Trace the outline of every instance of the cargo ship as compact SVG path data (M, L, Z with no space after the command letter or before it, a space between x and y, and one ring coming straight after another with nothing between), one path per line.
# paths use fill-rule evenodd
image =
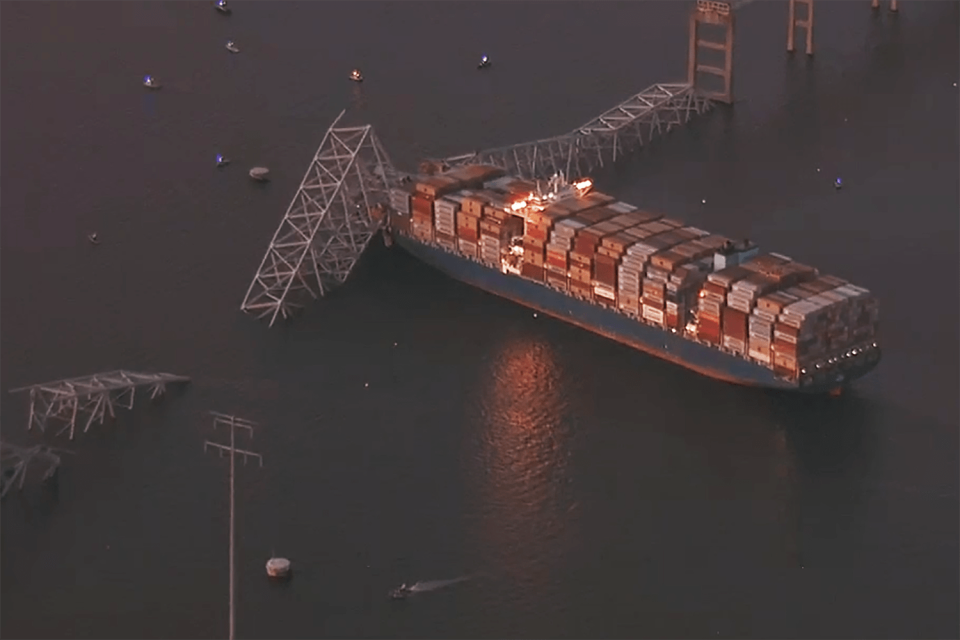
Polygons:
M866 289L776 253L764 253L750 240L737 241L684 224L663 214L641 209L594 190L590 179L569 181L559 174L544 184L506 175L498 166L468 165L411 178L390 193L386 232L398 246L450 277L710 377L746 386L813 393L838 392L876 367L880 360L878 300Z

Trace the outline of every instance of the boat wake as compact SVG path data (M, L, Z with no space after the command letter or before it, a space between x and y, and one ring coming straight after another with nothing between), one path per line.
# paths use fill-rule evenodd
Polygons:
M415 593L428 592L444 588L471 579L473 575L467 575L452 579L427 581L418 582L410 586L410 591Z

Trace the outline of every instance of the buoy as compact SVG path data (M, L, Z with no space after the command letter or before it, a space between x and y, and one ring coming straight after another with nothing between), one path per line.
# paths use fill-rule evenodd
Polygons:
M702 204L706 205L704 204L706 204L706 200L704 199L702 199Z
M285 558L276 558L276 557L268 560L266 564L266 570L269 577L274 578L285 578L289 577L291 569L291 564L289 560Z
M535 311L535 313L533 313L533 317L536 318L538 317L538 315Z

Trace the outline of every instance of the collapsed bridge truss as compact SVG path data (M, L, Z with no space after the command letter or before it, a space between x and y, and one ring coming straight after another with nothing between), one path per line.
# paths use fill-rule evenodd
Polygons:
M271 327L279 316L286 318L301 305L290 296L305 292L316 298L323 295L331 288L344 282L381 224L372 213L389 202L389 188L398 180L398 175L371 126L341 127L336 126L345 112L341 113L328 130L271 242L241 305L243 311L268 318Z
M115 407L133 408L136 387L149 387L151 399L161 396L169 383L188 382L188 377L165 373L144 373L119 370L82 377L66 379L14 389L10 393L29 391L30 399L28 430L36 425L44 433L52 419L65 423L56 435L69 431L69 438L73 440L78 421L83 420L83 432L87 432L96 420L102 425L107 414L115 419Z
M656 84L640 92L569 133L545 139L446 158L441 162L449 167L475 163L492 164L503 168L510 173L529 179L546 179L560 171L569 176L585 176L598 168L611 164L632 151L710 108L712 103L689 84Z

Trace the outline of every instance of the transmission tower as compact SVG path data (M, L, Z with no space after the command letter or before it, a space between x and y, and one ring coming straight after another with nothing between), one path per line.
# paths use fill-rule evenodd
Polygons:
M235 458L237 454L243 456L244 465L250 457L258 460L261 468L264 460L260 454L251 451L235 448L236 429L246 429L252 439L255 423L228 415L210 411L210 415L214 416L214 429L219 426L226 426L230 433L230 442L229 446L209 441L204 441L204 451L213 448L218 450L221 456L228 455L230 459L229 470L229 498L230 504L229 527L229 639L234 640L235 636L235 481Z
M261 318L269 316L271 327L280 314L286 319L300 304L291 299L291 294L307 292L314 298L324 295L331 288L344 282L380 225L372 213L389 202L389 189L397 181L397 174L371 126L337 127L344 110L328 130L294 198L272 240L241 306L243 311L257 314Z

